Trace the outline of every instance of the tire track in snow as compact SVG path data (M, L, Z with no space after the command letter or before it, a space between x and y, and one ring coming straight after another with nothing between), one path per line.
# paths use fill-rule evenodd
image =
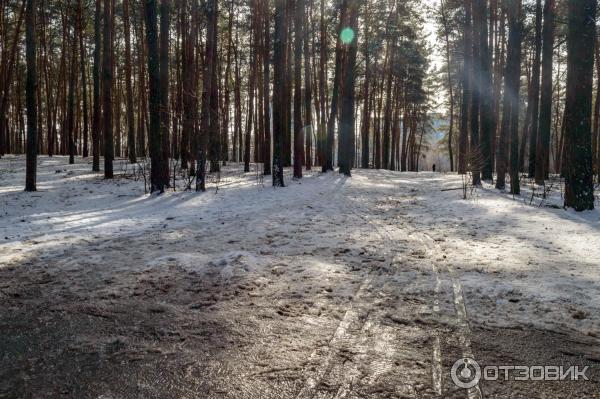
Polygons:
M364 213L359 210L360 207L349 201L345 195L342 195L341 189L339 195L347 205L347 209L360 219L373 227L376 234L382 239L383 245L383 254L387 261L388 265L392 268L396 262L396 257L392 254L391 244L394 240L391 235L386 226L382 226L372 220ZM377 362L377 368L367 379L367 385L371 385L375 383L378 377L393 367L393 355L396 353L392 338L382 328L379 341L375 341L371 340L370 344L374 347L381 344L385 349L384 352L383 360ZM352 387L357 380L360 373L355 364L351 371L343 375L351 377L346 377L337 391L335 398L346 398L352 391ZM371 325L370 330L375 330L379 323ZM414 391L414 385L407 383L411 390ZM348 179L343 179L342 186L344 187ZM385 282L384 287L389 286L390 282ZM367 342L369 337L362 337Z
M453 291L453 302L457 317L457 323L459 334L459 341L462 351L463 357L476 360L471 349L471 331L469 325L464 293L460 280L452 266L447 263L446 268L451 280ZM426 239L421 240L424 244L427 252L431 252L429 258L433 259L434 254L430 251L432 246L439 250L441 246L427 233L417 232ZM478 383L476 386L466 391L468 399L483 399L483 393ZM432 266L436 277L436 296L438 296L441 287L440 272L432 259ZM438 332L434 349L434 358L437 349L439 350L440 341ZM441 376L441 356L439 364L440 370L439 379L440 389L438 395L442 395ZM434 309L439 316L439 303L434 305ZM437 381L434 378L434 385ZM424 243L428 241L429 244Z
M367 287L370 283L370 279L366 278L363 282L354 296L352 301L349 306L342 319L338 325L331 339L325 348L327 352L327 356L325 362L319 364L319 366L313 376L307 378L304 385L296 397L298 399L313 398L317 392L320 383L332 369L335 364L334 361L339 354L337 348L341 342L348 338L348 332L352 324L360 323L360 316L359 312L356 308L356 303L362 296ZM316 361L319 356L318 350L316 348L309 358L309 363Z
M371 313L367 311L359 311L358 308L364 300L364 293L371 289L371 278L367 277L361 284L343 317L336 329L332 338L326 347L328 353L324 362L320 364L313 376L307 378L296 399L313 398L317 394L320 383L328 376L336 365L335 361L339 356L339 344L347 340L354 338L354 345L363 347L376 344L369 340L368 333L376 328L377 324L371 317ZM390 253L386 239L379 230L378 226L374 225L359 212L353 204L348 201L344 194L344 188L347 180L344 176L339 181L334 183L334 189L339 184L339 189L335 190L335 195L339 201L346 203L346 209L355 216L375 227L377 234L384 240L384 255L386 259ZM352 392L352 388L358 380L361 373L355 365L344 374L344 379L341 383L335 395L336 399L345 398ZM350 326L360 324L361 314L364 321L356 337L349 335ZM309 363L316 360L319 355L316 349L309 358ZM390 365L380 365L380 369L388 369L393 361L387 360ZM393 345L387 345L389 353L393 354ZM359 357L366 357L368 352L366 349ZM390 266L394 263L395 259L389 259ZM373 383L377 375L370 376Z
M470 330L464 295L461 283L454 270L450 264L446 264L446 269L451 279L453 290L453 301L457 319L457 324L459 328L459 340L463 356L476 360L471 349L471 342L470 338L472 334ZM439 252L441 250L439 244L427 233L420 231L414 231L418 234L422 235L425 239L420 240L423 244L425 248L425 252L429 254L428 258L431 262L431 266L436 278L435 292L435 296L433 308L436 315L440 316L439 300L441 293L442 275L434 260L435 253L431 250L433 245ZM434 339L432 377L434 389L438 396L443 396L442 369L441 340L439 331L436 330ZM467 399L483 399L483 394L478 383L477 385L467 391Z
M330 372L335 365L334 362L339 355L338 350L340 343L347 339L350 327L354 324L360 323L360 314L357 307L361 300L364 293L370 285L371 280L368 276L363 281L354 295L342 319L338 324L332 337L323 349L326 351L325 361L320 363L313 375L307 378L299 392L296 396L297 399L313 398L317 393L319 385ZM331 192L340 199L344 198L340 193L345 183L345 179L341 178L333 182ZM311 353L307 363L311 364L316 362L320 356L319 351L319 347ZM365 319L365 324L361 327L361 331L365 330L366 318Z
M447 264L446 269L451 279L453 290L453 301L457 319L457 324L459 328L459 340L463 356L476 360L471 349L471 342L470 338L472 334L469 326L464 294L460 281L451 265ZM431 267L434 273L436 281L435 286L435 296L433 306L434 313L440 318L440 303L439 299L441 295L442 274L438 267L434 261L434 254L430 247L435 247L439 250L439 244L428 234L417 230L416 233L422 235L425 239L420 239L431 262ZM442 375L443 373L440 332L435 330L433 339L432 362L432 382L435 393L439 396L443 396L443 382ZM379 231L380 227L391 242L395 240L386 226L372 220L366 215L358 216L375 227L378 231L379 235L383 237ZM467 391L467 395L468 399L483 399L483 394L478 383L477 385ZM428 240L430 244L426 244Z
M464 295L460 281L452 267L447 264L443 271L433 260L436 251L432 247L440 248L433 238L426 233L414 231L423 238L418 239L422 244L435 276L434 300L432 306L434 313L438 319L441 315L440 305L441 289L444 278L443 274L447 273L450 277L453 289L453 299L457 325L459 329L459 341L463 356L474 358L470 345L471 332L469 326ZM358 308L362 301L365 292L372 282L368 277L360 286L344 316L338 325L332 338L326 347L327 353L326 359L306 381L296 398L314 398L318 392L319 385L335 367L335 361L339 356L338 349L339 343L345 339L349 339L348 333L351 325L360 323L360 312ZM342 194L347 179L342 179L341 183L335 182L334 186L341 184L342 189L335 192L340 202L346 202L348 211L375 228L375 233L382 238L384 243L384 256L388 259L388 263L392 266L396 261L389 244L395 240L387 225L383 225L363 213ZM431 371L433 391L438 396L443 396L443 368L441 344L441 333L435 329L433 336L432 363ZM359 371L355 366L347 372L336 393L335 398L343 398L352 393L352 388L361 376ZM359 330L357 341L357 345L364 344L369 337L364 336L367 332L372 331L376 325L369 315ZM479 385L465 392L468 399L484 399ZM319 357L319 353L316 349L311 355L309 359L314 361ZM371 376L370 381L374 382L377 376Z
M442 363L441 340L439 331L434 330L433 335L432 366L432 383L434 391L439 397L443 394L442 373L443 368ZM440 273L436 265L432 261L431 266L436 279L434 293L435 291L434 302L432 307L435 314L439 317L440 313L439 300L441 293L441 287L442 281ZM384 230L386 235L390 242L394 241L394 239L386 226L380 226L378 223L371 220L365 215L365 220L369 223L373 225L376 229L380 228Z

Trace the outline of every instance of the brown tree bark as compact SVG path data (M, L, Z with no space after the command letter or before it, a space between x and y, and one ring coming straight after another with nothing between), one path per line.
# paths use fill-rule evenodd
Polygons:
M218 11L218 0L209 0L206 5L207 23L207 31L205 51L205 57L203 78L202 109L200 133L198 139L196 160L198 164L196 191L206 191L206 166L207 162L210 158L209 149L209 144L215 140L215 125L219 126L214 119L218 118L218 105L216 114L214 111L214 103L213 98L215 91L212 86L216 83L217 66L216 51L216 46ZM216 155L218 158L218 151Z
M542 45L542 75L541 94L539 118L539 129L536 146L535 181L541 185L548 176L549 170L550 146L552 114L553 70L554 36L554 20L555 0L546 0L544 6L543 12Z
M114 146L113 139L113 106L112 102L113 78L112 40L113 34L112 18L111 13L112 11L111 0L104 0L103 41L103 66L102 71L103 103L104 107L103 111L104 151L104 175L106 179L112 179L114 174L113 171Z
M568 0L568 6L567 61L568 65L567 80L567 88L565 112L566 135L565 140L565 207L573 208L577 211L592 210L594 206L594 196L591 143L591 120L593 81L594 51L596 43L596 32L595 23L598 3L594 0Z
M162 152L161 146L162 142L161 135L161 104L160 69L158 35L157 7L156 0L148 0L143 4L145 5L148 57L149 91L149 102L150 112L149 116L150 120L149 131L149 145L151 161L150 182L150 189L151 193L156 192L163 193L167 184L164 180Z
M472 184L476 186L481 184L481 173L484 161L482 148L480 144L480 118L482 91L482 75L481 52L479 40L484 22L479 14L479 6L482 0L472 0L472 13L473 17L472 30L473 39L472 52L472 68L471 72L472 80L471 102L470 115L470 133L469 160L472 177Z
M335 53L335 68L333 84L333 88L329 118L327 124L327 130L326 143L324 151L324 159L325 161L322 167L322 172L325 173L334 169L334 144L335 126L338 112L339 88L341 84L342 52L341 32L344 28L346 21L347 10L348 4L348 0L343 0L340 10L340 14L337 32L336 48Z
M448 150L450 166L450 171L454 173L454 157L453 148L455 113L455 108L454 89L452 80L451 51L450 37L451 27L448 19L447 2L446 0L441 0L440 7L440 11L444 34L444 49L447 72L447 79L449 102L449 111L448 144Z
M124 68L125 78L127 125L128 132L127 136L128 144L128 158L131 163L137 163L136 138L133 99L132 76L131 45L131 41L129 7L129 0L123 0L123 19L124 29L125 51L125 70Z
M284 80L286 79L285 72L285 55L287 43L287 29L285 25L286 19L286 0L275 0L275 9L274 58L273 106L273 186L278 187L285 187L284 183L283 154L285 127L285 118L284 99L285 95Z
M312 11L314 2L314 0L308 0L308 7L306 7L303 13L304 19L304 28L303 30L304 40L303 44L304 48L304 89L305 87L304 98L305 124L304 132L305 138L305 166L307 170L311 170L313 162L313 154L312 150L313 142L313 128L312 105L312 93L310 47L309 33L311 26L309 16L309 10Z
M303 32L303 24L304 2L301 0L295 0L294 21L295 40L294 43L294 121L293 125L294 129L294 149L293 172L294 178L298 179L302 178L302 168L305 160L304 143L304 125L302 115L302 63L303 41L304 37Z
M264 114L264 125L263 162L263 172L265 176L271 175L271 114L270 109L271 105L270 98L270 48L271 44L270 23L269 1L265 0L263 2L263 11L265 14L263 20L264 28L263 61L263 80L264 90L263 88L264 102L263 106Z
M95 0L94 29L93 80L93 107L92 130L92 150L93 158L92 169L95 173L100 171L100 128L101 110L100 87L100 69L101 47L101 4L102 0Z
M26 60L27 68L26 91L27 123L27 143L26 172L25 191L30 192L36 191L37 171L37 155L38 145L36 90L37 90L36 44L36 21L37 5L35 0L27 0L26 13Z
M348 10L348 25L347 30L341 34L345 39L344 44L347 48L347 52L345 60L340 118L339 137L340 155L339 164L341 173L347 176L351 176L351 172L354 164L355 146L355 70L358 47L358 0L348 0L347 4ZM353 32L353 38L349 37L349 30Z
M77 60L77 31L73 28L70 50L70 54L71 58L69 68L69 87L68 91L67 128L69 162L69 164L74 164L75 150L74 136L75 132L75 94L77 83L77 66L76 68Z
M161 163L159 167L162 175L161 179L168 188L170 182L169 162L170 152L170 120L169 97L169 56L171 0L161 0L160 7L160 47L159 51L160 77L160 114L161 136Z
M531 118L531 125L529 135L528 177L532 178L535 176L536 164L536 156L537 150L536 148L538 140L540 91L540 76L541 62L542 40L542 4L541 0L536 0L535 35L535 44L534 57L532 65L532 86L531 107L532 113Z
M463 30L464 52L464 61L462 75L462 91L461 114L459 138L459 154L458 171L461 175L467 173L469 158L469 141L468 136L470 115L469 114L471 94L472 48L471 10L471 0L464 0L465 17Z

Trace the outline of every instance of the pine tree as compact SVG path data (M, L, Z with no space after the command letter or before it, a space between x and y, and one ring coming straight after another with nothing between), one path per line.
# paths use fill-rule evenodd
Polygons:
M531 113L532 117L529 136L529 151L528 176L531 178L535 176L537 146L539 131L539 115L540 93L540 71L541 67L542 29L542 5L541 0L536 0L535 35L535 43L534 58L532 62L532 79L531 86L532 96ZM522 143L523 147L526 144Z
M26 93L27 121L27 150L25 191L31 192L36 191L37 171L38 135L37 124L37 106L36 102L37 80L36 51L37 50L36 35L36 21L37 5L35 0L27 0L26 11L26 58L27 70Z
M265 138L263 148L263 174L266 176L271 175L272 171L271 164L271 114L270 110L271 106L270 97L270 52L271 42L269 0L263 0L263 11L265 14L263 20L264 28L263 65L264 103L263 105L264 113L263 117L265 130L264 134Z
M472 87L470 103L471 104L470 113L470 138L469 161L471 165L472 179L472 184L476 186L481 184L481 172L483 152L480 143L480 121L482 90L482 67L480 53L480 44L479 40L484 22L477 12L482 0L472 0L473 23L472 26L473 37L472 56L472 68L471 72L472 78Z
M536 146L535 178L536 184L542 184L548 176L552 114L553 74L554 32L554 26L555 0L546 0L544 6L543 12L542 45L542 73L541 94L537 141Z
M471 0L464 0L465 16L463 30L463 43L464 59L462 75L462 88L461 117L459 131L459 152L458 171L461 175L467 173L469 158L469 141L468 137L469 125L469 113L471 93L471 85L472 55L471 51L472 41L471 16Z
M160 7L160 35L159 54L160 98L161 156L160 170L162 183L167 187L169 186L169 167L170 145L169 141L170 125L169 94L169 50L170 20L171 0L161 0Z
M210 137L214 134L215 121L213 120L214 114L212 97L215 93L212 86L215 82L215 77L217 73L216 44L218 11L217 4L218 0L209 0L206 7L207 21L207 31L205 51L206 56L205 61L203 77L202 110L200 131L196 147L197 151L197 178L196 191L206 191L206 165L208 160L209 142Z
M333 84L331 102L330 113L327 125L325 148L324 149L324 162L322 166L322 172L325 173L329 171L333 171L334 165L334 150L335 128L338 113L339 89L341 80L342 56L342 46L341 35L345 25L348 4L348 0L343 0L341 5L339 22L337 31L337 35L335 55L335 67Z
M479 138L482 163L481 179L491 181L493 178L493 164L494 160L493 153L493 103L492 88L493 88L491 64L492 64L492 58L488 42L489 38L487 21L489 16L487 4L487 0L476 0L477 12L476 19L482 21L479 25L479 30L478 43L481 69L479 94L480 104L480 127Z
M567 62L568 66L565 117L565 171L565 207L573 208L577 211L590 210L594 208L594 195L591 138L591 118L593 83L594 50L596 43L596 30L595 26L597 2L593 0L568 0L568 7Z
M83 125L83 149L82 154L83 158L87 158L89 154L88 138L89 134L88 111L87 79L86 64L86 50L84 44L84 32L85 30L81 0L78 0L77 4L78 14L79 47L80 53L80 64L81 86L81 94L83 107L82 111Z
M160 78L157 9L156 0L147 0L145 3L148 57L149 95L150 121L148 133L149 137L149 145L151 162L150 181L150 189L152 193L158 191L160 194L164 192L166 184L162 167L161 130L160 107L161 107Z
M503 110L497 158L497 174L496 189L505 189L506 170L510 170L511 182L511 193L519 195L519 143L518 136L519 114L519 102L518 98L520 78L521 40L521 0L509 0L508 7L509 30L508 51L505 72L505 86L503 102ZM510 155L510 168L509 165L509 153Z
M303 13L303 19L304 27L303 32L304 36L303 40L304 48L304 97L305 127L304 131L305 139L305 166L307 170L311 170L313 162L312 147L313 124L312 109L312 87L311 64L310 51L309 34L310 28L309 13L312 9L314 4L314 0L308 0L307 7L304 8Z
M124 29L125 51L125 68L126 100L127 127L128 153L128 158L131 163L137 163L136 144L136 139L134 113L132 80L132 73L130 27L129 4L129 0L123 0L123 21Z
M77 58L76 56L77 52L77 39L76 30L73 28L71 43L71 59L69 69L69 87L68 98L67 121L68 148L69 158L69 164L74 164L75 150L74 138L75 122L75 94L77 83L77 70L76 66Z
M111 13L112 11L111 0L104 0L103 43L103 62L102 71L103 103L104 107L103 112L104 117L103 121L104 157L104 175L106 179L113 179L113 174L114 143L113 141L113 114L112 93L113 83L112 36L113 30Z
M510 83L506 90L510 96L510 165L509 169L510 177L510 191L512 195L520 195L519 165L520 167L519 152L519 112L520 108L519 93L521 69L522 31L522 17L521 12L522 4L522 0L510 0L509 21L509 39L508 46L513 49L512 55L509 51L507 75L510 75Z
M294 49L294 122L294 165L293 169L294 173L294 178L298 179L302 177L302 169L304 161L304 125L302 115L302 68L303 36L303 24L304 2L301 0L295 0L294 23L295 36Z
M101 44L101 4L102 0L95 0L94 29L94 42L93 65L93 106L92 129L92 150L93 158L92 169L95 173L100 171L100 137L101 133L100 129L101 109L100 86L100 74Z
M285 94L285 49L287 45L287 29L285 24L286 4L286 0L275 0L275 15L274 52L273 67L274 71L273 94L273 161L272 166L273 182L273 186L278 187L285 187L284 179L283 155L285 120L284 100Z
M341 32L341 39L347 48L347 52L345 60L340 119L339 135L340 157L339 162L340 172L350 177L354 162L355 134L355 72L358 44L358 0L348 0L348 27Z

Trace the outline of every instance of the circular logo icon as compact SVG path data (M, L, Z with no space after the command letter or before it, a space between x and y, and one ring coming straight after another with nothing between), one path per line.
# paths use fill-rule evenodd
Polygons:
M451 370L451 377L454 384L460 388L469 389L475 387L479 382L482 375L480 366L473 358L464 358L455 362Z

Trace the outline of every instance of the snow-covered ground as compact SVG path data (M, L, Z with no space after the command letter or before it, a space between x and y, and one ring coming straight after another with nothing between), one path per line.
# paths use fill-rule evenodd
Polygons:
M7 156L0 163L0 397L229 397L233 398L344 397L466 397L450 382L449 369L459 357L472 356L485 364L587 364L594 369L590 383L484 383L469 395L492 397L600 397L600 270L600 211L577 214L560 208L560 192L554 189L543 203L526 188L521 199L499 192L486 185L462 199L461 177L454 175L357 170L352 178L314 172L280 190L256 179L256 173L240 174L234 165L225 170L226 183L203 194L179 191L157 196L144 195L144 183L121 174L112 182L90 172L92 166L84 160L70 166L65 157L40 158L38 193L23 193L24 158ZM118 161L116 171L132 171L125 161Z

